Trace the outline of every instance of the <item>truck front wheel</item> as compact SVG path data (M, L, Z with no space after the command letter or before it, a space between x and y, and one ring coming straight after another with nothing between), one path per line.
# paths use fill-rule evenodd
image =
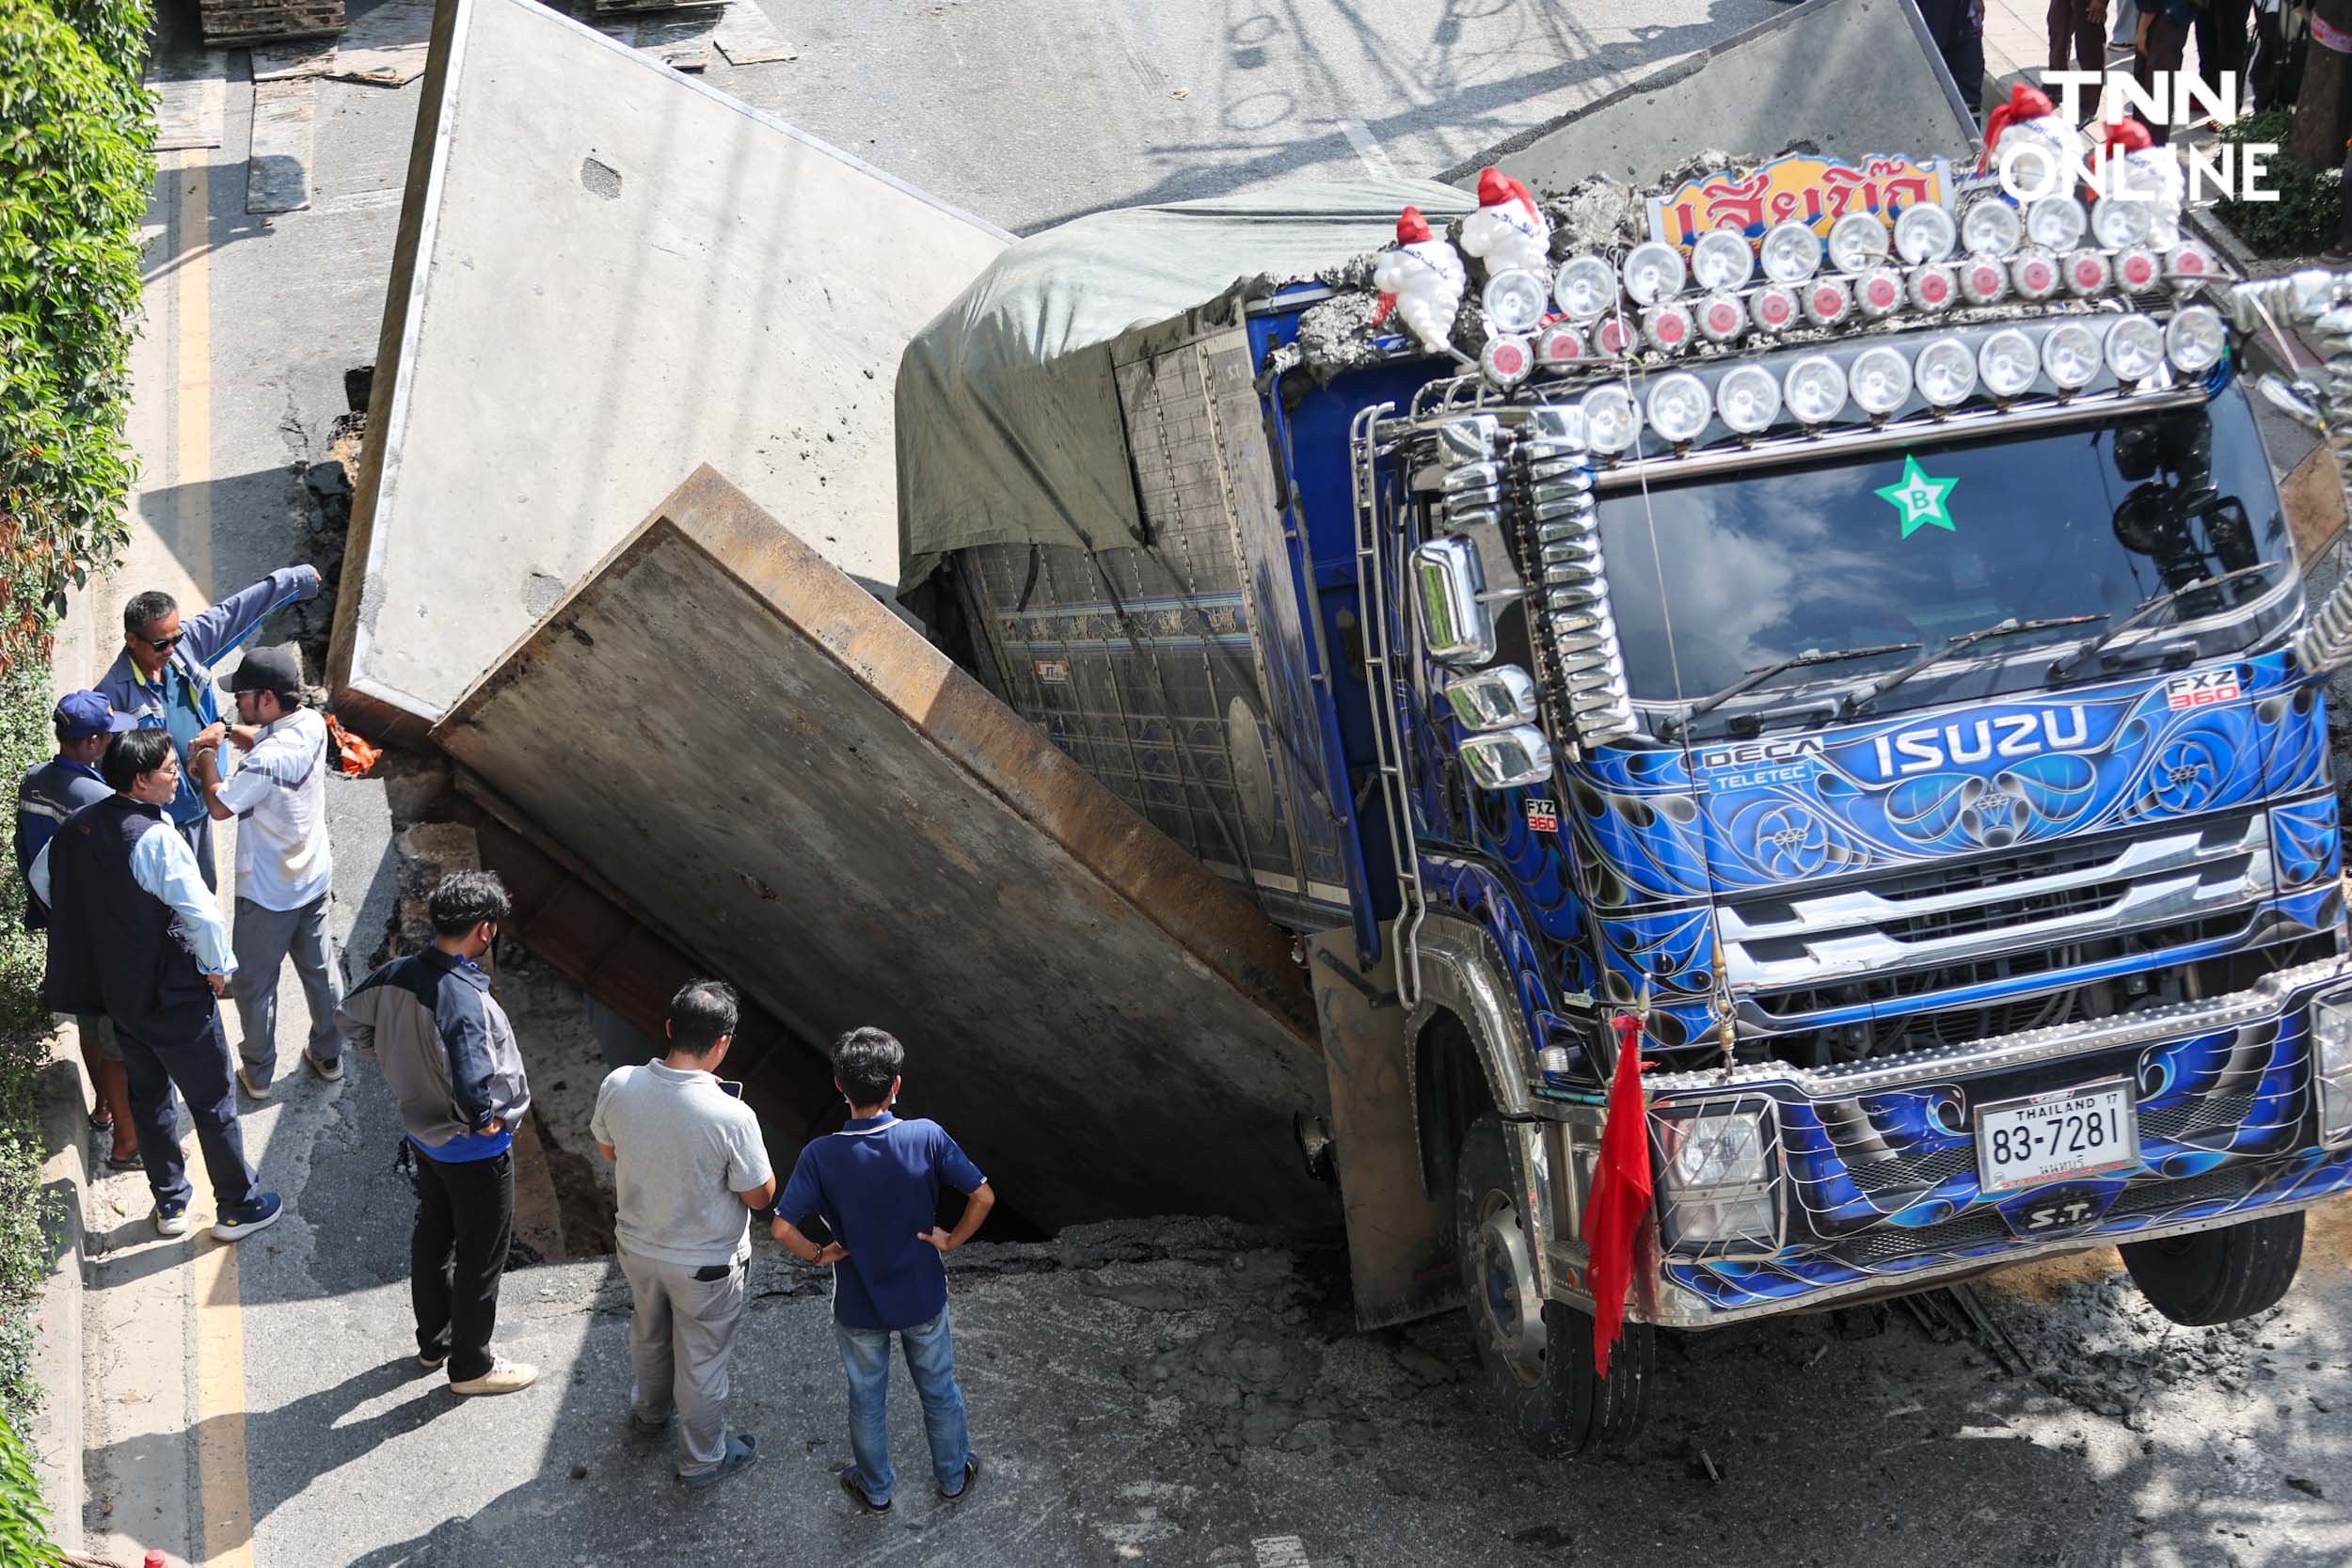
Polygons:
M2248 1317L2276 1305L2291 1287L2299 1266L2304 1232L2304 1213L2299 1212L2256 1219L2213 1230L2120 1246L2128 1273L2150 1304L2171 1322L2189 1326L2214 1325Z
M1454 1196L1457 1248L1471 1334L1489 1394L1526 1443L1536 1451L1556 1454L1623 1447L1640 1433L1653 1365L1653 1340L1649 1325L1628 1322L1613 1353L1606 1381L1595 1376L1592 1319L1568 1306L1542 1299L1534 1272L1541 1233L1516 1192L1501 1121L1489 1111L1469 1128L1457 1164Z

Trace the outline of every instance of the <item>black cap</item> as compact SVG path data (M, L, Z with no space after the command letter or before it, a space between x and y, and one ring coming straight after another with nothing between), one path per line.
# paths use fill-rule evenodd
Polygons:
M227 685L231 692L271 692L286 699L299 699L302 686L298 660L292 647L258 647L248 652L228 678Z

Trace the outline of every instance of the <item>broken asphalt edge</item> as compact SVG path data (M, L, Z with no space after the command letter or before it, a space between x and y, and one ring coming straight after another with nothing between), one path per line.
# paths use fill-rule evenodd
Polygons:
M44 1157L40 1197L51 1264L38 1297L31 1374L43 1392L40 1405L23 1435L33 1451L41 1494L49 1508L51 1541L66 1554L78 1554L84 1546L84 1293L86 1275L83 1196L88 1184L87 1117L91 1101L79 1053L61 1032L36 1090Z

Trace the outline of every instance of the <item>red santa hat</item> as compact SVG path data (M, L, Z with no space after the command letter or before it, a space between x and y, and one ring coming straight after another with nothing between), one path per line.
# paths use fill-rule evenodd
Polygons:
M2023 82L2013 85L2008 101L1994 109L1987 120L1983 153L1979 166L1979 173L1989 167L1999 137L2011 124L2050 117L2056 113L2055 106L2047 94Z
M2101 142L2113 155L2122 155L2151 149L2153 145L2153 136L2148 127L2137 119L2128 118L2104 124Z
M1532 217L1538 212L1531 191L1520 182L1502 173L1499 167L1491 166L1481 171L1477 189L1479 204L1482 208L1497 206L1514 200L1520 202Z
M1433 238L1433 231L1418 207L1408 206L1403 210L1396 226L1396 235L1399 244L1407 245L1428 241Z

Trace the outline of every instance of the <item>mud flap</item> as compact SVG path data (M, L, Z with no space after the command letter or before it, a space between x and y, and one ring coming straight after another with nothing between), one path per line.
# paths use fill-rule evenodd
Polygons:
M1462 1296L1454 1255L1450 1193L1433 1200L1423 1192L1405 1030L1407 1014L1396 996L1391 965L1382 961L1368 972L1359 965L1353 929L1340 929L1306 939L1328 1088L1334 1148L1341 1180L1356 1318L1360 1328L1374 1328L1428 1316L1458 1306Z

